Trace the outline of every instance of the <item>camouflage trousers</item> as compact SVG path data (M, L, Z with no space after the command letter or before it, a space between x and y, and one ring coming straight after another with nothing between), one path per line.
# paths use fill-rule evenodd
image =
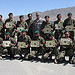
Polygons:
M47 51L45 52L42 58L42 59L46 59L50 58L50 60L53 54L54 54L56 58L58 56L58 52L57 48L46 48Z
M44 54L44 50L46 49L42 48L32 48L32 50L28 56L30 60L31 59L38 58L39 55L43 55Z
M17 47L7 47L9 48L4 48L3 51L4 54L9 54L11 56L9 57L14 57L15 54L17 50Z
M2 56L3 50L2 46L1 48L0 46L0 56Z
M18 53L20 56L21 58L23 53L24 55L24 59L28 59L28 56L30 52L30 49L29 48L25 49L27 48L18 48Z
M63 57L64 59L65 56L69 56L69 60L71 60L71 59L74 54L74 50L70 48L62 48L59 53L58 58L61 62Z

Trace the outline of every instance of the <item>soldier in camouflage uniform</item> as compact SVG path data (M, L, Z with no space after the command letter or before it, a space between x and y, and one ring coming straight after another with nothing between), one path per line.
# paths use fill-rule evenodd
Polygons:
M0 61L2 59L3 47L2 48L3 44L3 39L1 38L1 34L0 37Z
M31 40L35 41L39 41L40 44L39 47L32 47L32 49L28 57L30 58L28 59L33 59L38 58L39 55L43 55L44 51L44 46L45 42L44 38L41 37L39 31L35 31L35 34L33 39Z
M32 14L28 14L28 19L24 22L27 22L28 26L28 30L29 29L33 22L32 18Z
M8 31L6 34L6 39L3 41L10 41L10 47L4 47L3 45L4 49L7 49L8 50L8 54L9 54L11 58L14 58L15 50L16 52L17 48L16 44L17 44L15 40L15 38L11 37L10 38L10 33Z
M60 46L59 55L58 57L60 58L58 59L62 61L66 59L65 58L66 55L69 56L69 62L70 62L74 53L73 47L73 43L72 39L68 38L70 37L70 33L68 32L66 32L65 35L64 39L65 38L71 39L70 40L69 45L62 45ZM61 42L62 41L59 41L59 45Z
M55 29L55 24L63 23L63 21L61 19L61 14L58 14L57 17L58 20L54 22L54 27L55 33L55 37L57 40L57 41L61 38L63 34L62 31L64 29Z
M70 11L68 14L68 18L64 20L64 27L68 26L66 25L71 25L75 26L75 20L73 19L72 18L72 13ZM70 37L74 42L74 31L70 31Z
M2 20L2 15L0 15L0 34L3 39L4 39L4 35L2 35L4 32L4 22Z
M19 56L20 54L20 60L22 58L22 54L24 54L24 59L28 59L28 55L30 52L30 44L31 40L30 36L26 35L27 31L26 33L26 29L23 29L21 33L23 33L19 36L18 41L19 42L25 42L26 46L25 44L25 48L20 48L18 45Z
M32 32L31 34L32 30L31 29L33 21L32 18L32 14L28 14L28 19L26 21L28 25L28 34L32 39Z
M16 31L15 29L12 35L14 35L18 37L20 37L18 36L22 33L18 31L17 28L18 27L22 27L28 31L28 26L26 22L24 22L24 16L22 15L19 16L20 21L17 21L16 27Z
M10 32L10 36L12 36L12 33L16 27L16 21L13 20L13 13L9 13L8 17L9 15L9 19L6 19L4 28L5 28L5 35L6 33L6 32ZM7 22L13 23L13 27L11 28L6 28L7 25L6 24L7 23L9 23Z
M52 23L48 20L50 20L49 16L45 16L45 20L47 21L43 21L41 28L41 34L40 34L46 41L48 39L49 33L44 34L46 33L44 33L44 28L46 27L47 28L51 27L52 28L51 31L52 34L53 28Z
M51 40L55 41L55 47L46 47L46 49L42 58L42 61L44 61L48 59L52 59L52 55L54 54L55 56L54 63L58 64L56 63L58 63L57 60L58 53L57 46L57 41L54 37L52 33L50 33L48 37L47 41L53 41ZM45 46L46 46L46 45L45 44Z

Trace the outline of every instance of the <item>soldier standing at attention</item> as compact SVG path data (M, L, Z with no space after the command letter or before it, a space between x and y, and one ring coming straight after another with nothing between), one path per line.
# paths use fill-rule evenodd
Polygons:
M33 22L32 18L32 14L28 14L28 19L24 22L27 22L28 26L28 30Z
M28 27L27 29L28 26L26 22L24 22L24 16L22 15L19 16L20 21L17 21L16 28L21 27L25 29L26 29L27 33L28 31ZM18 36L22 33L16 29L13 33L13 36L15 33L17 37Z
M64 27L68 26L69 24L69 26L73 25L75 28L75 20L73 19L72 18L72 13L70 11L67 16L68 16L68 18L64 20ZM70 31L70 37L74 42L74 31Z
M39 31L40 34L41 30L41 26L43 22L43 21L40 17L40 13L36 13L36 18L33 23L31 29L32 27L32 32L34 37L35 31Z
M32 16L32 14L28 14L28 19L26 21L28 25L28 34L32 39L32 30L31 29L33 21Z
M19 56L20 54L20 60L22 58L22 54L24 54L24 59L28 59L28 55L30 52L30 46L31 40L30 36L26 35L27 33L26 29L23 29L21 33L22 33L18 38L18 42L24 42L25 44L25 48L20 48L18 45Z
M27 28L28 26L26 22L24 22L24 16L22 15L19 16L20 21L17 21L17 23L16 27L22 27L27 30L29 29Z
M55 32L55 37L57 40L57 41L62 37L63 33L62 34L62 29L56 29L55 28L56 28L55 25L56 24L63 23L63 21L61 19L61 14L58 14L57 17L57 21L54 22L54 28ZM62 25L63 25L64 24L62 24Z
M45 16L45 20L47 21L43 21L41 28L41 34L40 34L46 41L48 38L49 34L52 33L53 29L52 27L53 27L51 22L50 21L49 22L50 18L49 16ZM47 33L45 34L44 32L44 28L49 28L50 27L51 28L51 32L49 33Z
M9 15L9 19L6 19L5 24L4 28L5 26L5 35L6 33L6 32L10 32L10 36L12 36L12 33L16 27L16 21L13 20L13 13L9 13L8 17ZM7 27L7 23L9 23L13 24L12 28L6 28Z
M3 39L4 39L4 35L1 34L4 34L4 22L2 20L2 15L0 15L0 34Z

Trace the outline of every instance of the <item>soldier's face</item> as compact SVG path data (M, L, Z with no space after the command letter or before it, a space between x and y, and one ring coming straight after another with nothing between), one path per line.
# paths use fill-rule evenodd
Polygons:
M22 35L25 36L26 34L26 32L22 32Z
M61 19L61 15L60 16L59 14L58 19Z
M20 21L23 21L25 19L22 17L21 16Z
M71 14L67 16L69 17L67 18L72 18L72 14Z
M12 13L11 15L10 13L9 18L12 19L13 17Z
M39 37L40 34L38 33L34 35L37 37Z
M9 38L10 37L9 33L7 36L6 34L6 38Z
M65 33L65 37L67 38L71 35L68 33L69 32Z
M47 21L48 21L51 19L49 18L44 19Z
M36 15L36 18L39 19L40 19L40 15Z
M29 15L28 18L31 19L32 19L32 15Z
M53 38L52 34L50 37L49 35L49 39L52 40Z
M2 20L2 17L0 15L0 20Z

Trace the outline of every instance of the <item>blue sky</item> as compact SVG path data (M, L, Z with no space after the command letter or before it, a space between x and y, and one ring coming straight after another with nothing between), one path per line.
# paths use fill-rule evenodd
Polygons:
M0 0L0 14L4 15L3 16L3 19L8 17L8 13L10 12L14 13L14 16L21 15L25 15L29 13L36 12L34 11L39 11L43 12L44 11L53 9L64 8L68 7L75 6L75 0Z

